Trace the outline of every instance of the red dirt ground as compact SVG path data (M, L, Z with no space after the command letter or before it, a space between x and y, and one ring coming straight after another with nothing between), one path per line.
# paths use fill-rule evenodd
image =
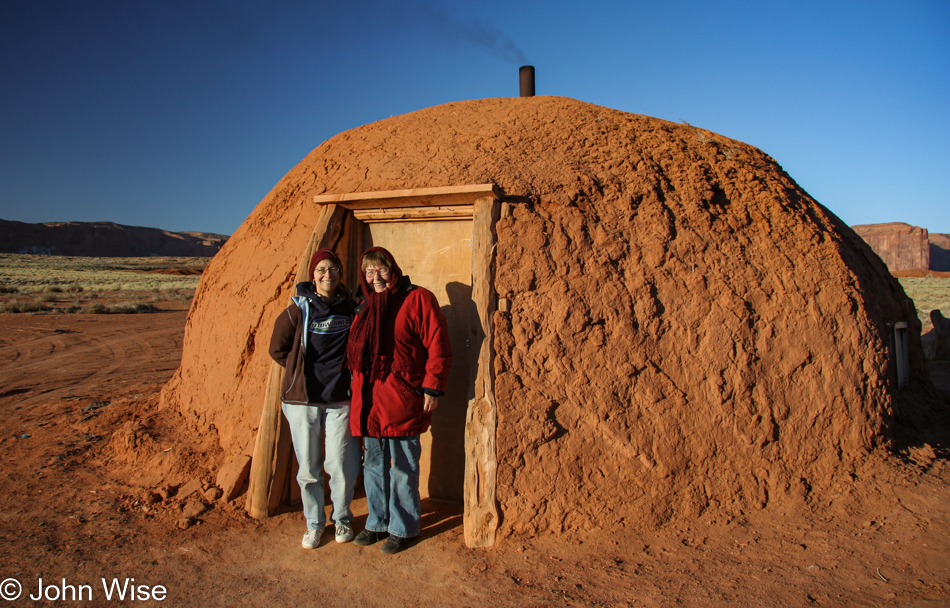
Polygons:
M893 271L891 274L896 277L914 277L921 278L925 277L940 278L950 278L950 271L917 270L902 270L900 271Z
M0 592L7 593L22 585L23 595L9 606L58 604L54 601L30 602L41 577L46 585L90 585L93 599L72 605L107 605L101 580L135 578L133 585L165 586L168 605L187 607L301 605L340 606L734 606L945 606L950 604L950 465L928 445L913 446L897 455L875 452L836 503L794 513L767 508L746 518L671 524L643 535L600 529L539 539L509 538L491 550L464 548L459 507L446 503L426 503L420 544L399 555L386 557L374 546L336 545L328 533L322 546L310 552L299 547L304 522L298 512L287 512L259 523L245 516L242 496L232 503L205 500L211 507L193 527L178 529L182 499L157 495L155 471L173 471L181 483L214 480L204 465L218 455L214 446L184 446L179 438L189 436L176 412L158 409L157 393L179 364L186 313L170 303L163 312L137 315L0 315L0 413L5 421L0 443ZM931 367L933 381L950 397L950 362ZM358 530L365 519L365 500L356 499Z

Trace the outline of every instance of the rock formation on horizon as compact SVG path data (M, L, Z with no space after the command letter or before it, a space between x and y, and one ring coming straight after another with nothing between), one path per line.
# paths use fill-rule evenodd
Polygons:
M927 229L898 222L877 224L856 225L851 228L861 236L882 259L890 271L924 270L945 271L950 270L950 235L935 233L929 233Z
M930 233L929 237L930 243L930 270L945 271L950 271L950 234L934 233Z
M107 222L66 222L26 223L0 219L0 253L80 256L99 257L140 257L163 256L188 257L213 257L229 237L224 235L196 232L172 232L155 228L128 226Z

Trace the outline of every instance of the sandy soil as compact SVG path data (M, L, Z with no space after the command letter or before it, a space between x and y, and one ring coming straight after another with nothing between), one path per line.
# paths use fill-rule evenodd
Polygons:
M90 585L79 605L120 605L126 602L107 601L102 581L132 579L140 596L163 586L167 604L178 606L256 606L289 605L352 606L733 606L950 606L950 466L942 456L948 445L912 445L900 454L876 453L834 500L792 512L767 509L726 521L705 516L689 524L670 525L645 534L599 529L537 539L513 537L491 550L470 550L462 543L460 508L445 503L426 503L421 542L398 556L384 556L377 548L334 544L329 533L316 551L301 550L302 517L292 510L259 523L243 514L243 496L232 503L206 500L210 507L189 529L178 528L182 507L197 501L173 496L175 488L154 487L150 472L159 458L174 462L180 481L214 481L202 463L213 461L214 446L181 446L182 421L170 410L159 410L157 393L179 364L186 313L177 302L154 314L97 316L0 315L0 409L4 422L0 445L0 593L12 593L20 583L23 596L7 605L57 605L57 600L29 601L42 577L49 597L59 597L62 585ZM932 378L950 398L950 363L932 366ZM356 500L357 530L365 520L365 499Z

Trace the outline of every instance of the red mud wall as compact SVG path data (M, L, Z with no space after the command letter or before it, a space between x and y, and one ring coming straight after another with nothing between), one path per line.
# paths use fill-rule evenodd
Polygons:
M685 164L641 181L631 175L624 186L601 184L604 192L565 207L552 200L521 207L499 225L499 296L511 299L510 312L495 315L499 358L496 394L501 411L499 441L499 492L507 530L529 533L618 524L657 524L675 515L697 517L709 508L734 514L778 500L804 500L848 481L856 463L880 441L891 407L886 323L912 319L886 270L839 221L807 198L774 164L763 162L746 173L734 170L706 146L686 150ZM631 159L631 167L644 167L663 155L662 147L651 160ZM705 189L694 175L706 174L714 185Z
M618 523L647 527L676 516L694 517L708 509L736 512L773 502L818 497L842 481L882 438L893 409L886 325L900 319L919 324L897 282L863 241L798 187L771 158L752 147L694 127L625 113L564 98L536 97L458 102L399 116L342 133L321 145L283 178L206 269L188 320L181 370L163 391L163 402L182 411L200 432L216 432L227 454L251 454L269 361L267 347L274 318L287 303L297 262L317 218L314 194L443 186L494 182L504 191L512 212L498 223L496 292L505 302L495 317L499 476L497 492L504 534L560 530ZM914 369L923 369L918 337L911 344Z

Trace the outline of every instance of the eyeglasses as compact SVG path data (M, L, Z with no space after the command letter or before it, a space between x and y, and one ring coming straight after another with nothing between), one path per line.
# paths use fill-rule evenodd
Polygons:
M339 275L342 269L338 267L332 267L322 268L318 267L314 269L314 274L324 275L328 273L334 275Z
M390 268L384 267L378 268L368 268L363 271L367 279L370 280L374 278L377 272L381 278L385 279L389 277L391 272Z

